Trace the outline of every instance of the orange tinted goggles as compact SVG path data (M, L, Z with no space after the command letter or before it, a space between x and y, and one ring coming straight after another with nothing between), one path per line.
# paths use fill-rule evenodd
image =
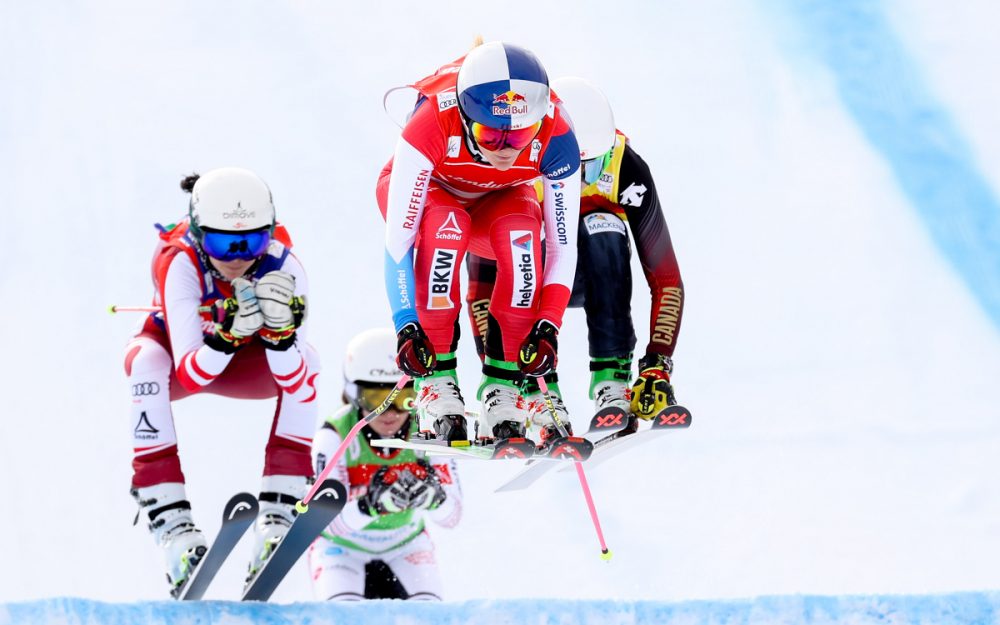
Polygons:
M536 136L543 122L539 121L528 127L515 130L505 130L488 127L476 122L470 123L470 131L475 142L481 147L490 151L497 151L506 147L521 150L525 149Z

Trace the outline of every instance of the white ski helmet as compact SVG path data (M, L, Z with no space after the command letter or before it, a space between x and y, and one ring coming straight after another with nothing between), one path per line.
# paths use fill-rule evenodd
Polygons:
M584 79L576 77L563 77L553 80L551 87L564 106L570 117L579 146L581 160L593 159L601 156L614 146L616 133L615 123L612 109L606 97L595 85Z
M351 339L347 346L343 368L345 380L348 386L357 384L384 385L392 386L397 383L402 374L396 362L397 348L397 335L391 328L373 328L360 333Z
M275 222L275 210L270 190L264 181L251 171L241 168L227 167L212 170L200 176L192 188L189 212L192 229L197 232L202 229L226 232L237 232L257 230L267 227L273 227Z
M472 49L464 60L457 76L457 88L459 108L466 117L487 127L505 130L516 130L529 127L539 121L547 114L549 107L549 89L547 73L535 55L529 51L516 45L496 41L480 45Z

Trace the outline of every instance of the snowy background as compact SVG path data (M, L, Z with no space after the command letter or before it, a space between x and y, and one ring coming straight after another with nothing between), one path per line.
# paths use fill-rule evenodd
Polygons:
M566 2L517 7L461 2L343 4L313 1L127 2L0 3L0 164L7 266L1 271L4 405L0 439L0 535L6 537L0 580L0 603L65 596L111 601L165 598L160 556L143 527L131 527L129 403L121 352L136 319L106 314L108 304L146 304L151 294L148 263L156 239L152 225L182 216L188 198L176 186L183 174L231 164L253 169L267 181L311 278L312 341L324 358L322 412L336 409L343 347L354 333L390 319L382 282L382 226L374 202L374 182L399 132L382 110L382 95L463 54L476 33L521 44L537 53L552 75L592 78L609 94L619 124L654 171L687 288L687 308L675 360L677 397L694 412L695 425L592 470L589 477L615 560L602 563L574 474L553 474L525 493L492 494L516 466L468 462L462 466L467 513L459 529L434 533L449 599L541 598L689 600L792 594L928 593L1000 589L1000 383L1000 85L1000 46L994 32L1000 9L986 0L946 4L929 0L844 1ZM195 397L174 406L183 460L198 523L213 533L223 500L236 490L256 491L273 404ZM582 313L573 311L563 327L560 373L572 413L586 415L587 364ZM207 596L238 597L246 544ZM312 597L301 563L275 596L284 603ZM471 340L460 346L461 378L470 395L479 380ZM641 346L645 342L648 293L639 287L634 300Z

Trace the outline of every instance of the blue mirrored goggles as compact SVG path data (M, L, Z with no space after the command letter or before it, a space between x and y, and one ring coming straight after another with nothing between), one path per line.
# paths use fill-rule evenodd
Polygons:
M611 150L595 158L586 160L581 162L582 168L583 180L586 185L591 185L598 181L602 173L610 163L611 157Z
M224 232L204 230L201 239L201 246L205 253L212 258L223 261L242 260L252 260L258 258L266 252L271 240L270 227L253 231L241 232Z

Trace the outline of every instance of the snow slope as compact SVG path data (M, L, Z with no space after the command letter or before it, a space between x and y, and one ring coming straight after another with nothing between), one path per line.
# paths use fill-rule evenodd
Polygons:
M351 625L377 622L392 625L509 625L528 623L539 625L685 625L700 623L707 625L776 625L805 623L867 625L948 625L995 622L1000 613L1000 596L996 593L958 593L949 595L820 597L812 596L770 597L756 600L661 602L605 602L589 600L561 601L516 600L510 601L476 601L440 604L418 604L393 601L382 601L359 604L329 603L300 603L287 605L211 602L196 604L149 602L130 604L111 604L79 599L56 599L0 606L0 623L81 625L91 623L110 625L142 623L149 625L238 625L247 624L284 625Z
M381 109L381 95L462 54L476 33L517 42L537 52L553 76L575 74L598 81L609 94L620 126L654 171L689 292L676 359L677 396L696 413L693 427L591 472L591 483L615 559L603 564L573 474L556 474L525 493L491 493L515 468L486 463L463 465L467 517L456 530L434 534L450 599L536 598L676 601L801 594L946 593L1000 588L1000 454L998 293L997 182L1000 178L999 47L990 27L1000 12L985 0L948 7L930 0L815 2L709 0L697 3L545 3L528 13L466 2L334 4L319 1L105 1L0 4L0 152L7 265L0 274L4 359L0 440L0 534L8 537L0 580L0 603L74 596L117 603L165 597L158 555L143 529L131 527L129 423L121 351L134 320L106 315L106 305L147 302L154 222L174 220L187 206L176 182L187 172L231 164L253 168L267 180L312 281L312 340L324 358L322 410L336 409L342 348L355 332L390 319L381 282L381 223L372 200L375 176L391 151L397 130ZM177 404L175 414L196 519L213 532L221 503L234 490L256 490L272 404L196 397ZM562 333L561 377L573 414L587 414L583 314L571 310ZM300 565L275 598L283 603L311 599L307 572ZM243 562L231 563L208 598L234 598L240 586ZM478 380L472 346L460 346L462 382L470 392ZM41 602L23 609L84 611L97 604ZM641 287L632 302L641 320L649 306Z

